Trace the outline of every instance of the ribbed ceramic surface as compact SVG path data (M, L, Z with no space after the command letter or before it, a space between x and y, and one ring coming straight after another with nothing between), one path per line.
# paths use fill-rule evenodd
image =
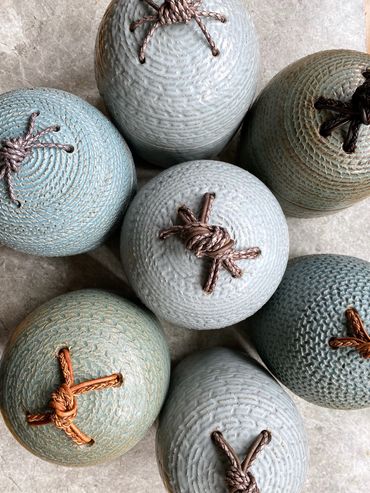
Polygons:
M59 256L78 254L99 246L119 223L131 197L136 183L135 172L131 154L124 140L105 116L82 99L63 91L52 89L41 88L37 89L23 89L0 95L0 140L22 136L26 133L30 116L34 112L40 112L35 125L35 132L52 125L60 126L60 131L47 134L39 141L68 144L74 147L72 154L60 149L33 149L32 154L24 160L19 173L13 175L15 193L21 204L21 208L10 202L4 181L0 181L0 244L34 255Z
M289 215L306 216L324 215L347 207L357 201L370 195L370 128L361 124L357 148L353 154L347 154L342 147L348 124L333 131L332 135L327 138L320 136L319 130L322 123L334 115L332 112L315 110L314 105L319 96L349 102L356 88L365 81L362 73L370 64L370 54L346 50L331 50L317 53L304 58L287 67L274 78L261 94L247 119L241 144L242 162L268 185L280 199Z
M51 301L35 311L19 326L9 343L3 358L1 368L1 409L6 423L19 442L33 453L46 460L69 466L86 466L110 460L126 452L140 440L155 420L159 412L167 390L170 369L169 352L161 329L157 321L147 312L111 293L95 290L85 290L62 296ZM63 383L56 354L64 347L69 347L76 383L121 372L124 380L122 387L92 391L77 397L78 412L74 422L81 430L96 441L92 446L79 446L52 424L34 427L26 423L26 412L45 412L52 392Z
M211 432L220 430L239 456L243 460L251 444L263 429L268 429L272 434L272 440L258 456L251 470L262 493L297 493L301 491L306 473L308 458L307 444L302 420L291 398L261 366L241 353L222 348L217 348L194 354L183 361L174 371L167 401L161 414L157 438L157 457L163 479L169 492L174 493L223 493L227 491L225 481L225 462L210 439Z
M129 27L133 20L156 13L146 2L139 0L113 0L101 23L96 46L96 76L99 90L112 116L125 137L137 152L148 161L166 166L192 159L201 159L214 156L225 146L239 126L253 99L256 90L259 58L255 31L244 0L204 0L200 6L200 10L214 11L226 15L227 23L207 18L202 19L220 51L219 56L214 57L204 35L194 20L187 23L161 27L156 31L147 48L145 65L140 63L138 57L139 48L152 24L147 23L131 33ZM163 0L155 0L159 6Z
M213 161L194 161L175 166L163 172L141 189L130 206L124 221L121 240L121 253L123 265L131 285L143 302L159 317L179 326L197 329L210 329L224 327L240 321L255 313L273 294L285 271L288 255L288 232L286 222L278 203L272 194L261 182L248 172L230 164ZM222 268L213 294L206 294L202 289L210 264L209 259L199 258L186 249L182 241L174 236L165 240L159 240L159 231L177 223L177 210L183 204L187 205L198 217L203 195L213 191L216 195L208 224L224 226L236 242L236 250L259 246L262 253L258 258L237 261L237 265L243 270L243 277L236 279Z
M348 307L356 307L369 332L370 326L370 263L353 257L333 255L314 255L297 258L289 262L287 271L281 284L269 303L252 319L253 339L263 360L275 376L291 390L301 397L313 403L327 407L349 409L370 406L369 380L370 376L370 361L360 356L359 352L351 348L333 349L329 347L328 341L333 337L344 337L349 335L346 327L345 312Z

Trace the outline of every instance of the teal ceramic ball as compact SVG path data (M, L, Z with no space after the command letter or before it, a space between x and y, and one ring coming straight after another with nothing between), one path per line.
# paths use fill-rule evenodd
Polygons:
M333 50L315 53L293 63L276 75L259 96L245 122L241 144L241 163L265 182L278 198L288 215L307 217L321 216L341 210L370 195L370 72L366 73L370 66L370 54L347 50ZM361 85L360 94L352 108L357 112L353 122L361 122L354 152L347 152L345 143L347 135L353 136L348 120L337 120L341 125L326 133L323 126L335 118L343 118L343 113L315 108L320 97L333 100L340 111L352 104L352 97ZM357 105L362 96L366 110L359 110Z
M76 96L56 89L39 88L18 90L0 95L0 179L0 222L0 243L25 253L47 256L63 256L77 254L91 250L102 244L121 220L135 188L136 178L132 156L124 140L105 116L92 106ZM11 202L4 155L9 139L19 139L27 134L30 118L33 113L37 114L31 136L50 127L54 128L41 136L28 151L17 169L10 172L10 178L16 202ZM53 144L68 144L69 149L50 147L38 147L39 143L51 146Z
M96 80L101 95L116 124L136 153L148 161L164 167L189 160L211 158L217 155L235 134L253 100L258 80L259 62L259 53L256 33L244 0L205 0L197 2L185 2L185 9L173 19L174 11L180 2L159 0L153 2L138 0L112 0L100 25L96 46ZM145 52L145 63L140 63L139 51L147 35L156 24L154 17L161 15L149 3L163 7L163 18L172 18L172 24L159 26L147 44ZM184 24L182 14L195 4L201 22L211 37L215 45L213 51L194 16ZM153 16L151 21L144 22L132 32L132 23L146 16ZM221 14L223 21L203 15L210 11Z
M193 354L180 363L174 371L167 401L160 416L157 438L157 458L162 478L168 491L172 493L223 493L227 491L225 477L229 463L211 441L211 433L219 430L242 462L251 445L263 430L271 432L271 442L265 445L247 472L252 473L259 489L262 493L299 493L303 486L308 464L308 448L302 420L291 398L267 372L253 360L238 352L223 348L215 348Z
M75 292L55 298L32 313L18 327L9 342L2 359L0 377L2 414L11 432L22 445L40 458L59 464L70 466L88 466L116 458L129 450L143 437L158 415L167 391L170 368L169 351L162 331L158 323L152 315L112 293L96 290L86 290ZM51 412L48 406L52 394L64 383L57 356L62 348L69 349L76 384L118 373L122 382L120 386L89 391L75 397L77 404L77 415L72 423L95 442L91 445L78 445L62 430L51 423L40 426L31 426L26 419L27 414Z
M276 199L263 183L246 171L233 165L221 162L204 160L189 162L174 166L163 172L144 186L135 197L125 217L121 238L121 257L129 282L142 302L160 318L178 326L194 329L214 329L232 325L254 314L272 295L279 284L285 271L288 257L289 243L286 220ZM178 215L184 204L192 211L196 223L200 218L204 196L208 193L215 193L207 224L213 228L205 231L205 236L197 238L197 232L191 234L192 240L188 242L181 234L161 239L160 232L165 229L184 224ZM218 239L214 227L224 228L233 242L232 253L257 249L259 253L251 258L235 258L234 265L239 270L239 276L229 270L226 260L220 265L213 292L206 292L204 288L210 278L214 263L213 254L222 256L226 245ZM208 251L193 251L185 246L191 243L201 246L203 241L208 244Z
M366 330L370 333L370 263L357 258L337 255L313 255L296 258L291 261L281 284L269 302L251 321L253 340L262 359L274 375L287 387L301 397L315 404L327 407L345 409L354 409L370 406L369 380L370 376L370 359L366 359L353 347L332 348L328 342L333 338L342 338L350 336L346 316L347 309L356 309Z

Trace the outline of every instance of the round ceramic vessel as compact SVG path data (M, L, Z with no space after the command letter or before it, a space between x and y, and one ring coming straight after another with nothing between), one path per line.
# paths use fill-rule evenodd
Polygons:
M222 14L227 18L225 23L206 17L201 18L219 50L219 56L214 56L202 31L194 19L186 23L176 23L158 28L147 46L145 64L139 62L139 49L154 22L147 22L130 33L131 22L157 13L145 0L112 0L100 25L96 46L96 77L99 90L111 115L125 137L139 155L148 161L165 167L188 160L213 157L221 151L237 130L255 95L258 76L259 55L255 31L244 0L204 0L199 7L199 11L214 11ZM163 0L157 0L159 6Z
M315 104L320 96L346 102L350 102L355 90L366 81L362 73L370 66L370 54L346 50L333 50L320 52L306 57L290 65L274 77L258 98L245 122L241 144L241 162L266 183L279 199L285 211L290 215L308 217L324 215L343 209L370 195L370 127L361 124L356 150L350 155L343 150L344 139L349 127L348 123L336 129L327 137L320 136L320 128L322 124L338 114L330 111L316 109Z
M370 360L362 357L358 351L350 348L332 349L329 345L329 339L348 336L345 313L348 308L356 308L368 330L370 326L370 263L353 257L334 255L315 255L297 258L289 262L287 271L277 291L270 301L252 320L253 340L261 357L270 370L282 383L299 396L315 404L333 408L352 409L370 406L369 380L370 376Z
M123 454L130 449L143 437L158 415L167 391L170 368L169 351L162 331L157 321L147 312L111 293L97 290L84 290L61 296L47 303L27 317L14 333L3 356L1 367L1 410L6 423L17 440L31 452L43 459L67 466L87 466L110 460ZM96 390L77 396L78 411L74 422L81 431L93 438L94 445L77 445L64 432L53 425L31 426L26 422L26 412L41 413L47 412L51 395L63 382L57 358L58 352L65 347L69 348L76 383L117 373L121 373L123 382L120 387Z
M178 365L173 374L168 398L161 414L157 436L157 457L162 477L168 491L172 493L223 493L227 490L225 482L226 462L211 440L212 431L221 431L242 462L252 443L263 429L271 432L271 441L258 455L250 470L254 476L261 493L297 493L301 491L307 470L308 450L302 420L292 400L274 379L258 364L241 353L222 348L215 348L193 354Z
M86 252L99 246L119 223L134 191L136 178L132 157L126 143L106 117L82 99L60 90L40 88L18 90L0 95L0 140L4 143L6 139L22 137L26 134L31 113L38 112L33 134L52 125L59 127L59 131L48 133L40 138L40 142L67 144L73 147L73 152L54 148L34 148L21 164L19 172L11 174L16 198L21 204L15 204L10 200L5 180L0 180L0 244L31 254L49 256L64 256Z
M175 166L163 172L142 188L133 201L125 217L121 239L121 253L124 269L133 288L142 301L159 317L178 326L196 329L211 329L224 327L238 322L252 315L270 298L280 282L286 268L289 245L287 225L279 204L269 190L256 178L248 172L230 164L214 161L194 161ZM193 252L186 249L184 244L177 235L164 240L159 239L160 230L178 224L177 213L180 206L186 205L199 217L203 195L208 192L216 194L208 224L224 227L235 241L235 251L258 246L261 253L257 258L236 260L237 266L242 269L242 276L234 279L229 272L222 267L213 293L208 295L202 288L210 270L211 261L207 258L197 258Z

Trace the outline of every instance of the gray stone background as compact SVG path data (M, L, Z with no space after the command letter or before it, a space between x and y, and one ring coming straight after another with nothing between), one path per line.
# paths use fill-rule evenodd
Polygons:
M68 90L101 107L94 79L93 50L97 26L110 0L0 0L0 92L24 86L48 86ZM312 52L330 48L349 48L365 51L365 17L363 0L247 0L260 37L262 60L261 87L278 71L291 62ZM88 255L53 259L31 257L0 247L0 345L2 349L11 331L30 311L43 302L66 291L88 287L111 288L128 294L118 256L118 240L116 236L106 245ZM154 450L154 429L127 455L106 465L87 469L69 469L42 462L19 446L1 421L0 426L0 492L51 493L61 491L68 493L87 492L163 493L164 489L157 471ZM370 410L344 412L322 409L295 398L305 421L311 449L311 466L304 493L368 493L370 482ZM370 199L336 215L314 220L289 219L291 256L315 253L333 253L354 255L370 261ZM235 344L239 341L236 329L199 333L166 327L173 358L177 359L197 348L221 343ZM146 179L156 172L149 169L140 169L140 178Z

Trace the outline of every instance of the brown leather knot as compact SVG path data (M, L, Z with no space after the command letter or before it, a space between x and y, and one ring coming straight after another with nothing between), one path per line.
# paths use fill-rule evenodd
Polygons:
M214 19L223 23L226 22L226 17L219 13L201 10L199 8L203 0L165 0L163 4L159 6L151 0L143 0L156 11L156 14L145 16L131 23L130 30L132 32L138 27L146 23L151 23L152 25L145 37L139 51L139 61L145 64L145 52L148 45L156 30L160 27L178 23L187 23L194 19L204 34L211 49L213 55L217 56L219 52L212 38L200 17L206 17Z
M272 436L270 431L263 430L252 444L243 462L241 463L236 453L220 431L214 431L211 435L212 441L220 452L226 457L228 464L225 475L225 481L228 489L228 493L259 493L259 489L255 477L249 470L253 463L264 446L270 442Z
M27 130L25 135L20 137L7 139L3 141L0 150L0 180L4 179L6 183L9 199L20 207L20 203L16 198L13 185L12 174L18 173L25 159L32 153L33 149L40 148L53 148L62 149L68 152L73 151L73 146L69 145L50 142L40 142L40 138L49 133L59 131L59 126L51 126L34 134L35 121L40 113L33 112L30 117Z
M347 329L349 336L342 338L337 337L329 339L329 344L331 348L336 349L347 347L357 350L362 357L366 359L370 359L370 336L367 331L359 313L355 308L348 308L345 313L347 322Z
M320 128L320 135L327 137L337 128L349 122L350 124L343 145L343 150L349 154L355 152L361 124L366 125L370 125L370 68L363 73L365 81L357 88L352 97L350 102L343 102L338 100L321 97L315 102L315 108L319 110L328 110L337 114L322 124Z
M57 390L52 393L49 408L53 410L47 413L35 414L28 413L26 417L28 424L35 426L53 423L57 428L63 430L77 445L93 444L94 440L83 432L74 424L74 420L77 416L77 401L75 396L94 390L120 386L123 382L122 375L117 373L108 376L86 381L79 384L75 384L72 364L69 349L65 348L59 352L58 358L61 370L65 381Z
M230 236L227 230L221 226L209 225L208 222L213 202L215 198L215 193L206 193L203 197L203 201L199 220L189 208L184 205L179 208L178 213L178 219L184 223L160 231L159 238L164 240L173 235L178 235L185 245L186 249L194 253L197 258L206 257L210 258L212 262L208 277L203 289L207 293L213 293L221 267L224 267L234 278L238 278L242 276L242 270L237 266L236 261L243 259L253 259L260 255L261 251L258 247L254 247L238 251L234 249L235 242Z

